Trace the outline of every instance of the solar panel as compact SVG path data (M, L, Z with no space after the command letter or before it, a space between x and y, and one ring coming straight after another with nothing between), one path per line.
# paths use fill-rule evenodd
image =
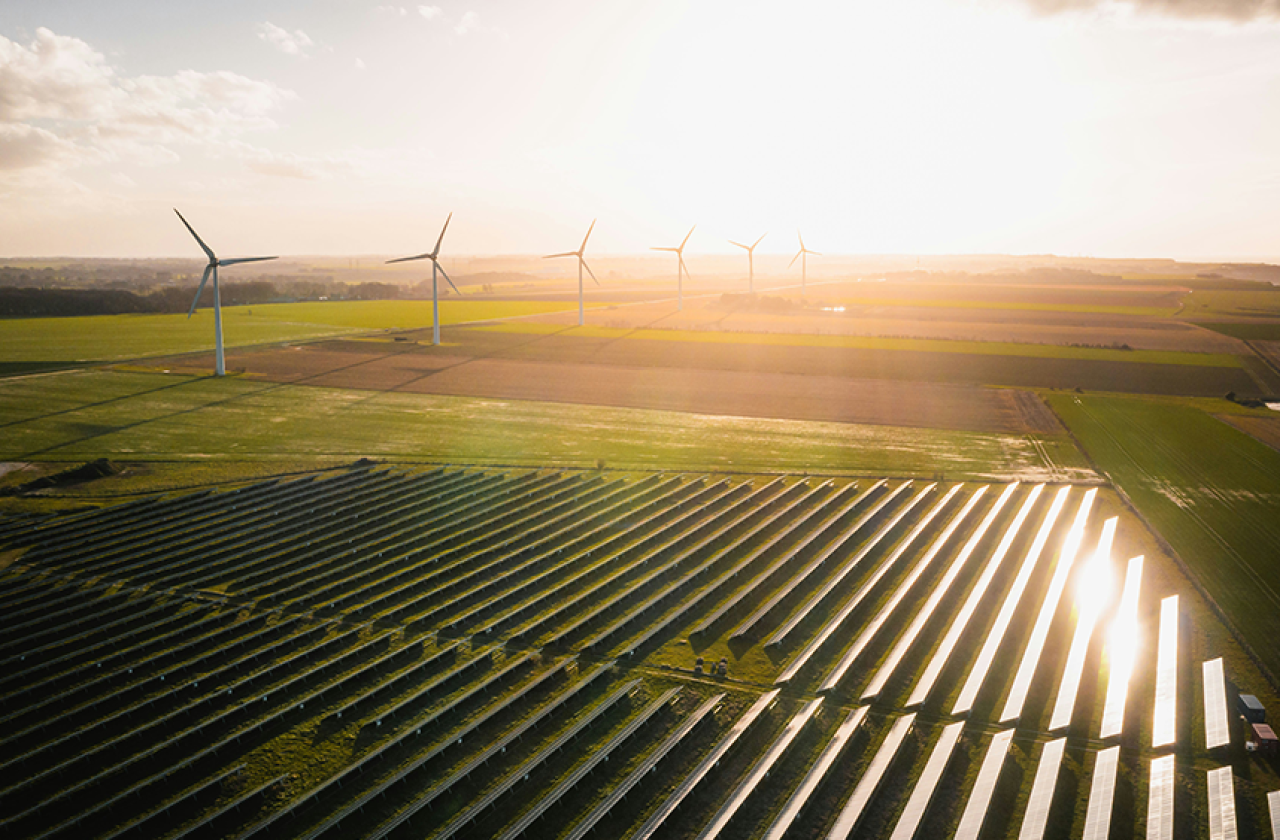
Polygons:
M1172 754L1151 760L1146 835L1147 840L1172 840L1174 833L1174 784L1175 758Z
M1208 771L1209 833L1210 840L1238 840L1238 833L1236 818L1234 790L1232 771L1230 767L1222 767Z
M1047 824L1066 743L1066 738L1059 738L1045 744L1041 754L1023 822L1017 840L1042 840Z
M788 749L822 704L822 697L810 701L789 722L782 733L755 764L708 824L698 836L699 840L712 840L721 833Z
M978 580L973 586L960 611L953 620L945 635L905 704L909 707L924 703L933 689L939 676L986 593L1013 543L1043 490L1044 484L1033 487L1013 520L1006 529L996 549L988 560Z
M1110 830L1115 783L1118 767L1119 747L1115 746L1098 752L1094 766L1082 840L1107 840Z
M1043 552L1044 547L1071 490L1068 485L1059 489L1043 521L981 650L962 688L952 712L953 716L970 712L1024 592Z
M1000 718L1001 724L1017 720L1020 716L1051 625L1081 542L1089 513L1097 493L1097 488L1092 488L1085 494L1070 530L1065 538L1058 563L1015 677Z
M1070 725L1086 657L1097 619L1106 599L1094 589L1091 578L1110 575L1110 550L1119 517L1113 517L1105 521L1096 551L1090 561L1082 570L1085 579L1077 600L1078 619L1049 727L1053 731Z
M1280 791L1268 792L1268 801L1270 820L1272 835L1272 840L1280 840Z
M1015 730L1010 729L996 734L991 741L979 771L978 776L963 813L954 840L978 840L999 777Z
M1174 595L1162 600L1161 605L1158 647L1152 747L1158 747L1176 743L1177 675L1178 647L1178 596Z
M1120 603L1109 633L1108 651L1109 661L1109 677L1100 732L1100 738L1107 738L1122 734L1128 690L1137 648L1138 624L1138 609L1144 558L1140 555L1129 560Z
M837 818L827 836L827 840L846 840L856 828L868 803L874 795L894 759L901 744L910 730L916 714L907 714L896 719L873 759Z
M1227 707L1225 679L1223 661L1221 657L1202 662L1205 723L1206 749L1210 750L1229 745L1230 741L1229 719Z
M863 706L853 710L839 727L818 758L810 768L795 791L787 801L765 835L765 840L781 840L833 765L866 717L869 707Z
M866 700L877 696L892 676L898 666L914 644L936 609L945 597L951 586L963 569L988 530L1017 487L1017 482L1006 487L950 565L942 578L935 583L928 599L915 616L906 631L902 634L862 695L862 699Z
M943 730L913 790L905 808L889 840L912 840L922 821L937 787L962 733L964 722L949 723Z

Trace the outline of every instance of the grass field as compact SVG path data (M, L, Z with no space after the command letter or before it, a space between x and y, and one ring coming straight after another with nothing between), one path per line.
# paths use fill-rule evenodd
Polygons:
M1216 290L1197 290L1184 298L1182 311L1179 316L1190 319L1210 318L1214 316L1253 317L1280 317L1280 288L1262 291Z
M586 325L567 330L561 325L520 321L475 328L491 331L522 334L559 334L572 337L722 344L831 348L836 349L885 350L978 355L1183 365L1226 368L1237 368L1242 365L1237 355L1145 350L1129 350L999 342L934 340L831 335L807 335L652 329L627 329Z
M1280 674L1280 649L1274 643L1280 635L1280 570L1274 559L1280 552L1280 519L1274 514L1280 498L1280 453L1196 408L1170 401L1058 394L1047 398L1095 463L1112 478L1164 538L1168 540L1204 588L1228 614L1273 675Z
M189 319L181 314L102 316L0 320L0 364L40 362L76 362L125 359L206 350L213 346L213 312L204 308ZM388 329L428 328L432 322L432 301L363 301L277 304L224 308L224 339L227 347L300 340ZM567 310L572 305L564 302L519 302L450 300L441 302L442 325Z
M983 309L1008 311L1059 312L1086 314L1109 314L1142 317L1167 317L1177 313L1177 307L1073 304L1067 303L1038 303L1033 301L930 298L925 299L861 297L841 297L838 302L845 305L864 306L973 309Z
M125 460L294 460L367 456L412 460L441 460L493 464L620 465L685 469L883 472L897 475L1016 476L1067 479L1093 476L1065 435L1028 437L843 424L696 415L687 413L393 393L375 393L266 383L231 377L225 379L93 370L0 382L0 460L74 460L104 457Z

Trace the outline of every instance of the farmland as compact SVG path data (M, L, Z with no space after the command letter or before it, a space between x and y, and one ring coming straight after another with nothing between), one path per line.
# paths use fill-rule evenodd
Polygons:
M6 767L4 830L30 836L587 836L692 836L715 824L732 836L761 837L770 826L804 837L849 823L863 836L882 836L918 818L920 836L951 836L973 805L991 837L1016 837L1026 819L1033 777L1053 737L1068 737L1049 836L1079 836L1097 758L1113 743L1125 751L1111 823L1124 836L1146 825L1147 761L1162 754L1178 756L1178 836L1205 837L1204 773L1219 762L1201 747L1199 660L1223 656L1230 680L1275 704L1269 684L1173 561L1112 492L1062 485L570 469L387 468L365 465L221 490L145 497L89 512L0 520L8 565L0 576ZM1179 702L1174 746L1152 750L1157 615L1170 595L1179 596ZM1139 638L1119 737L1097 735L1111 698L1122 578L1131 555L1146 555L1132 607ZM1240 826L1263 825L1266 793L1280 782L1272 765L1245 756L1234 742ZM1069 685L1072 628L1104 579L1110 592L1083 649L1084 680ZM1103 576L1087 557L1115 529ZM1051 721L1066 696L1068 723ZM727 674L707 673L723 657Z
M0 320L0 360L11 368L27 362L62 363L106 361L188 352L208 349L214 314L205 308L189 319L184 315L124 315ZM276 304L226 308L224 312L225 339L228 346L256 345L390 329L408 329L432 323L430 300ZM458 323L568 309L565 303L453 300L442 303L441 323Z
M226 379L120 371L85 371L0 382L0 461L70 461L106 457L129 461L350 461L352 454L430 461L463 460L476 463L587 466L598 462L679 469L832 471L931 475L1087 478L1093 474L1064 435L997 435L873 425L805 422L547 403L361 391L277 384L241 378Z

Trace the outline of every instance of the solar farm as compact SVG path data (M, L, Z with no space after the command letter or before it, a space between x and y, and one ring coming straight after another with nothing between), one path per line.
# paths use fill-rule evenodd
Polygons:
M1113 490L1095 485L575 469L380 466L367 462L295 478L160 495L75 513L33 513L0 518L1 832L20 837L906 838L1271 837L1280 814L1274 763L1249 764L1235 698L1258 671L1237 651L1210 651L1203 630L1219 617Z

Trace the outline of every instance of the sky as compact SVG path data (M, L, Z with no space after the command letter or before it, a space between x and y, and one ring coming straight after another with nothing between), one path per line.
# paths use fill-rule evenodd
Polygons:
M219 254L408 254L429 250L447 213L455 213L443 251L459 254L538 254L575 249L593 218L592 252L617 254L676 244L695 223L689 252L724 253L769 231L759 252L793 252L797 228L811 249L842 254L1036 254L1194 259L1280 259L1280 0L797 0L575 0L397 3L347 1L179 3L150 0L6 0L0 7L0 256L200 256L170 208L178 207Z

